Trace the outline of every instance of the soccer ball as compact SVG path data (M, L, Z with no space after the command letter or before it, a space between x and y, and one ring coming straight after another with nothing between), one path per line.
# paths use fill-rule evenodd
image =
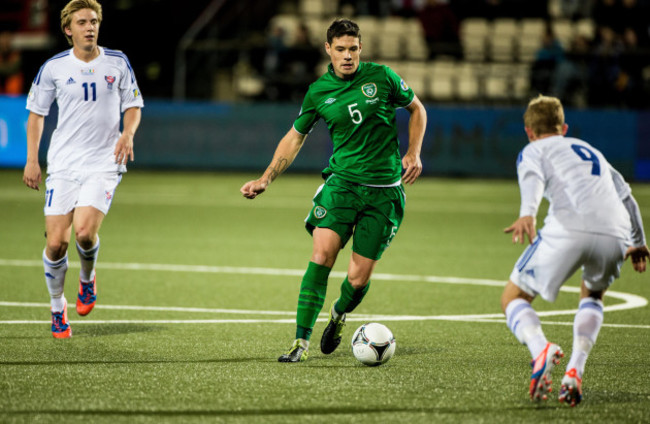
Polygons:
M386 362L394 355L396 347L395 339L391 331L384 325L377 323L367 323L360 326L355 332L352 338L351 344L353 353L356 359L365 365L372 366L377 366Z

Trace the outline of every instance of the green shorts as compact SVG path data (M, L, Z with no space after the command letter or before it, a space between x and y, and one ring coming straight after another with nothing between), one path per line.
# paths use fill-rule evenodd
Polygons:
M331 175L324 184L320 186L313 200L313 206L308 216L305 220L307 230L311 233L315 227L328 228L336 232L341 238L342 248L353 236L353 251L358 254L369 259L378 260L396 234L404 216L405 196L402 186L388 187L370 187L347 181L335 175Z

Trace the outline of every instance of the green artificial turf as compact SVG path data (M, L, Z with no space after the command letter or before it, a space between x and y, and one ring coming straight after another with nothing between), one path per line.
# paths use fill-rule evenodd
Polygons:
M76 250L70 249L70 268L65 289L73 335L69 340L53 340L49 327L49 301L40 258L44 246L42 206L43 194L22 186L20 171L0 170L0 418L0 422L229 422L240 423L401 422L407 423L650 422L650 307L637 305L650 296L650 283L627 263L611 291L637 296L625 301L621 296L605 297L606 306L630 302L630 309L605 313L605 323L586 366L583 403L573 409L557 403L556 393L572 344L572 314L542 316L546 336L563 347L568 356L554 372L554 394L548 402L533 403L528 399L529 353L508 330L500 313L499 301L502 286L523 249L502 232L519 214L519 194L516 181L422 179L407 188L407 212L402 228L377 267L370 292L358 309L349 315L342 345L331 355L321 354L318 345L327 319L324 312L316 325L308 362L282 365L275 360L292 345L298 288L312 248L303 223L320 180L317 176L283 175L262 196L252 201L242 198L238 188L254 175L235 174L136 172L126 174L100 232L101 247L98 265L98 299L95 311L83 318L74 312L78 267ZM364 320L378 320L392 329L397 341L396 355L386 364L372 369L359 364L350 353L349 337ZM533 304L540 312L576 309L578 278L576 274L554 304L538 300ZM330 280L325 306L335 298L351 252L348 245L341 253ZM650 185L633 184L633 192L650 223Z

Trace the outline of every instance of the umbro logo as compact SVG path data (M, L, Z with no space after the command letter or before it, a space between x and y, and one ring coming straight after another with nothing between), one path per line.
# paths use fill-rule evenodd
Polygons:
M66 85L76 84L75 83L77 82L71 77L67 80Z
M329 98L323 103L327 104L331 104L334 103L337 99L335 98Z

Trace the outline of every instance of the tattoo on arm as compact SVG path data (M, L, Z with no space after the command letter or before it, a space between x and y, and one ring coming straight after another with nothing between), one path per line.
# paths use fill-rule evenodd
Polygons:
M276 179L288 166L288 161L286 158L280 157L276 160L275 164L273 164L268 168L270 171L269 175L270 181L272 181Z

